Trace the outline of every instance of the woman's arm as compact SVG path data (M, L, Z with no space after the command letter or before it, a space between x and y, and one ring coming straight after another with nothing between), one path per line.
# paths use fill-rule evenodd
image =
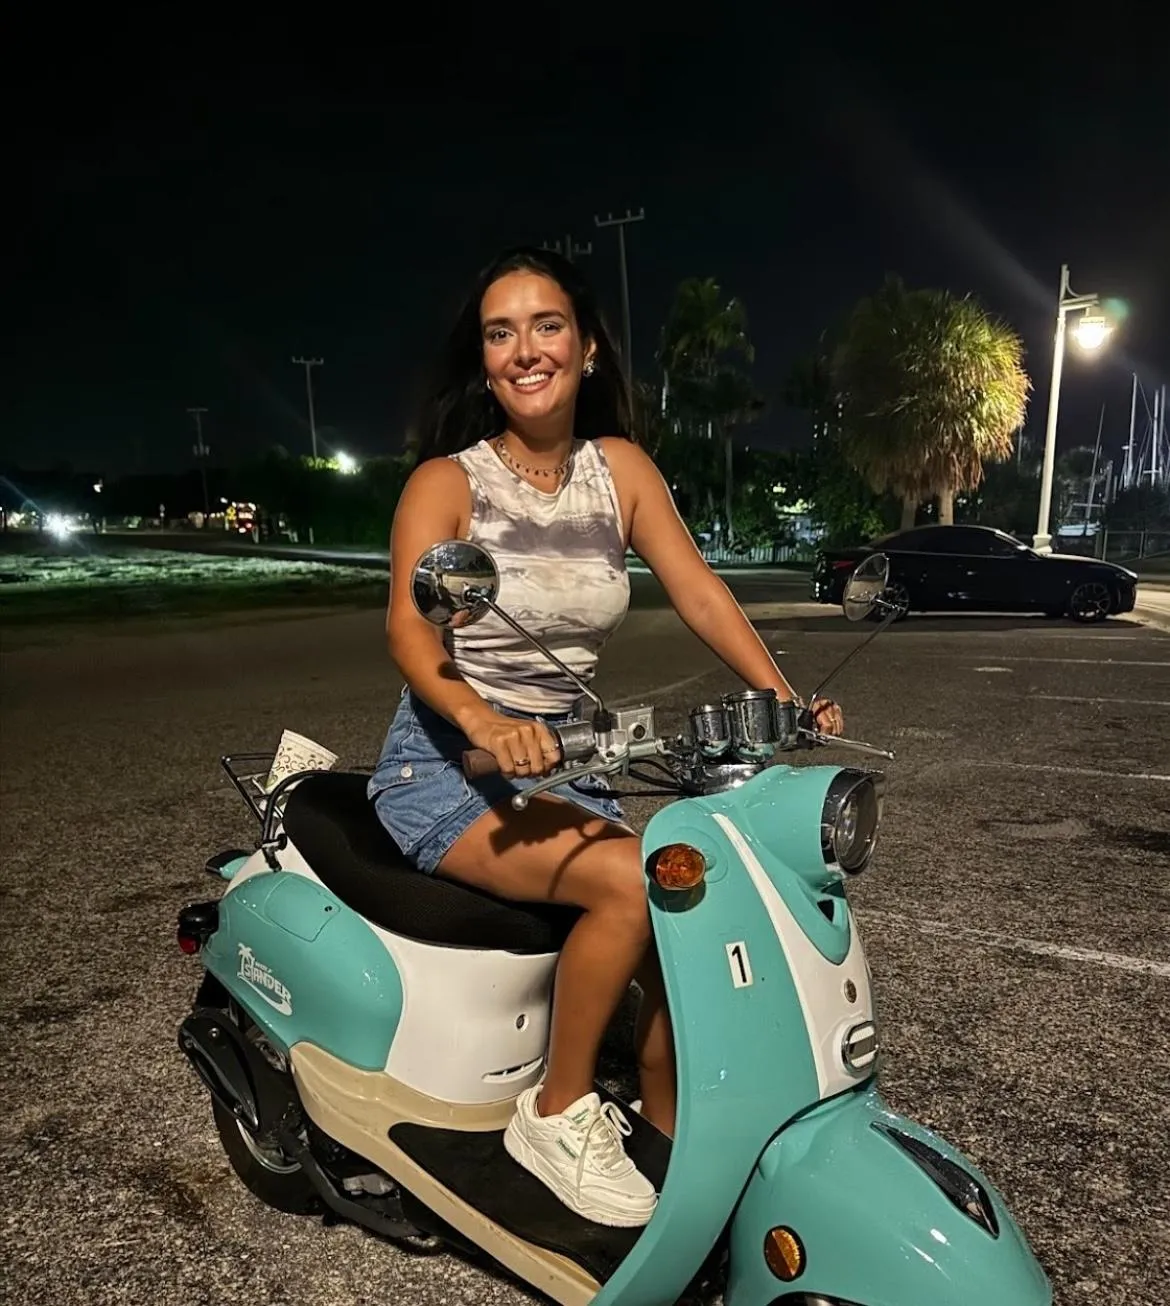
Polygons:
M681 518L666 483L651 459L639 447L621 439L606 439L603 448L614 474L628 528L630 546L643 559L663 586L679 616L695 634L753 689L774 689L781 700L799 698L727 587L705 562ZM837 733L843 726L836 705L818 710L818 724Z
M389 652L412 691L444 718L459 728L475 746L493 753L504 775L522 774L543 775L559 757L556 744L545 727L498 715L459 673L443 642L441 629L426 620L415 608L411 594L413 570L425 550L444 540L465 537L470 515L470 490L465 472L450 459L436 458L423 463L410 477L397 505L391 536L391 583L386 625Z

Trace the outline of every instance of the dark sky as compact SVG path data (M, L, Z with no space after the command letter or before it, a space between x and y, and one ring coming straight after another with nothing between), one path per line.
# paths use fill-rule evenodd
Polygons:
M399 446L417 381L474 270L503 245L572 235L594 247L585 264L618 326L617 235L592 229L593 214L645 206L646 221L628 229L636 363L646 372L674 284L688 275L712 276L746 303L757 349L756 383L775 397L789 365L849 304L894 270L911 283L974 293L1024 334L1035 388L1029 425L1042 431L1051 361L1051 322L1061 262L1071 264L1074 289L1126 299L1131 314L1109 355L1089 365L1069 355L1062 392L1061 445L1092 441L1102 401L1110 445L1119 445L1129 416L1129 370L1156 385L1170 369L1170 80L1136 25L1116 5L1050 21L998 16L983 29L944 6L904 18L836 19L832 27L791 13L756 22L667 30L629 18L622 29L586 8L562 35L547 14L503 8L478 39L452 35L454 9L435 8L431 39L380 43L360 26L315 13L308 31L289 20L165 38L136 25L73 33L68 57L40 39L12 55L8 133L8 207L20 224L7 302L1 458L39 467L60 459L103 473L183 466L190 459L189 405L204 405L213 461L245 456L275 442L308 452L302 373L291 354L323 356L315 376L318 422L341 447L369 455ZM805 424L776 402L751 438L776 447L802 441Z

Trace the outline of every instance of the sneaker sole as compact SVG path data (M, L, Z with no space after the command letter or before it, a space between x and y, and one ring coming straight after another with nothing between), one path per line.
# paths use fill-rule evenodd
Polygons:
M642 1213L622 1212L596 1205L587 1205L575 1200L571 1194L563 1194L560 1188L561 1178L557 1172L510 1123L504 1134L504 1146L510 1157L544 1183L554 1197L575 1213L592 1222L615 1228L638 1228L648 1223L657 1205L656 1196Z

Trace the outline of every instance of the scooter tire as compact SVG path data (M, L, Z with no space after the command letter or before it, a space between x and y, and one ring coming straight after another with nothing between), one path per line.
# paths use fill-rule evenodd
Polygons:
M316 1190L300 1165L293 1162L281 1162L273 1156L269 1161L262 1160L258 1146L249 1138L235 1116L218 1102L212 1102L215 1125L222 1145L233 1170L249 1191L268 1207L289 1214L318 1214L324 1209Z

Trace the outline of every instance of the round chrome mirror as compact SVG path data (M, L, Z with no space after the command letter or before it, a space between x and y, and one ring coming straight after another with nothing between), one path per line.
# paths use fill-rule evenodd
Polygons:
M417 562L412 577L412 595L415 606L422 616L435 625L462 627L478 620L489 610L487 602L495 602L499 588L498 570L490 554L478 545L462 540L447 540L439 543L427 550Z
M889 560L885 554L875 553L865 558L855 569L845 587L843 598L843 610L848 620L855 622L867 617L887 588L889 576Z

